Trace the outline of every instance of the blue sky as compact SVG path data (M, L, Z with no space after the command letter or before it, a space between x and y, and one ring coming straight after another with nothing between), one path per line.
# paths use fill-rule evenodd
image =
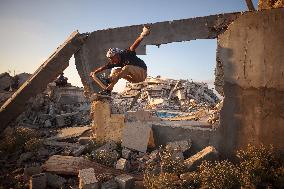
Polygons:
M73 31L78 29L80 33L96 31L95 30L140 24L174 20L224 13L243 11L247 10L245 0L138 0L110 0L106 1L90 0L14 0L0 0L0 73L8 71L16 72L16 74L24 72L33 73L43 62L67 37ZM163 45L159 48L155 46L147 46L147 56L139 56L148 64L149 75L154 76L160 75L166 77L178 79L192 79L195 81L205 81L212 82L214 78L214 72L216 52L216 40L198 40L188 42L174 43ZM71 58L69 67L65 70L65 74L71 83L78 86L82 86L74 64L74 58ZM257 0L253 0L255 6L257 9ZM116 89L117 91L123 84L119 84Z

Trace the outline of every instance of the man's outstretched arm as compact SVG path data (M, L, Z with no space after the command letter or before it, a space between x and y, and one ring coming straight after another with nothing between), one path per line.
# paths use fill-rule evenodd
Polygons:
M144 25L143 30L140 35L130 47L129 50L131 51L135 51L135 50L139 45L145 36L149 35L150 31L150 28L145 26Z

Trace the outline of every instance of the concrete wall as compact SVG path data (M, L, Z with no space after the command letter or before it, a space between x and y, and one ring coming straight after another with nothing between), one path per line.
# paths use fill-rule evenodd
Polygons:
M223 70L224 90L225 99L223 108L221 112L221 126L220 130L221 134L220 149L222 153L229 156L237 149L245 147L249 143L257 145L262 143L266 145L272 144L278 149L284 151L284 142L283 138L284 134L284 55L283 51L284 43L284 27L283 23L284 17L284 9L274 9L270 10L260 11L246 13L233 22L225 33L218 37L218 42L217 59Z
M137 54L144 55L145 53L145 45L155 45L199 39L212 39L217 37L220 33L224 32L230 23L238 17L241 13L231 13L225 14L179 20L162 22L151 24L151 34L143 40L141 44L137 50ZM143 25L137 25L96 31L90 34L86 42L82 47L75 55L75 63L83 84L85 88L91 92L97 92L99 89L89 76L89 73L98 67L107 63L107 60L105 56L107 50L111 47L117 47L123 49L127 48L131 45L141 32Z

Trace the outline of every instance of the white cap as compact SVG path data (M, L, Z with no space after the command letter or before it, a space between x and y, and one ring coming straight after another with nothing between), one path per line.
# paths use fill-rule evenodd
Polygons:
M110 58L116 55L117 54L122 52L122 50L118 48L111 48L107 51L106 56L106 57Z

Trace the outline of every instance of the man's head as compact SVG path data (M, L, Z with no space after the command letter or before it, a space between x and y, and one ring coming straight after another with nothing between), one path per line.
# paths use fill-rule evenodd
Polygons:
M117 48L111 48L107 51L106 55L110 60L112 63L118 63L120 60L120 53L123 51Z

